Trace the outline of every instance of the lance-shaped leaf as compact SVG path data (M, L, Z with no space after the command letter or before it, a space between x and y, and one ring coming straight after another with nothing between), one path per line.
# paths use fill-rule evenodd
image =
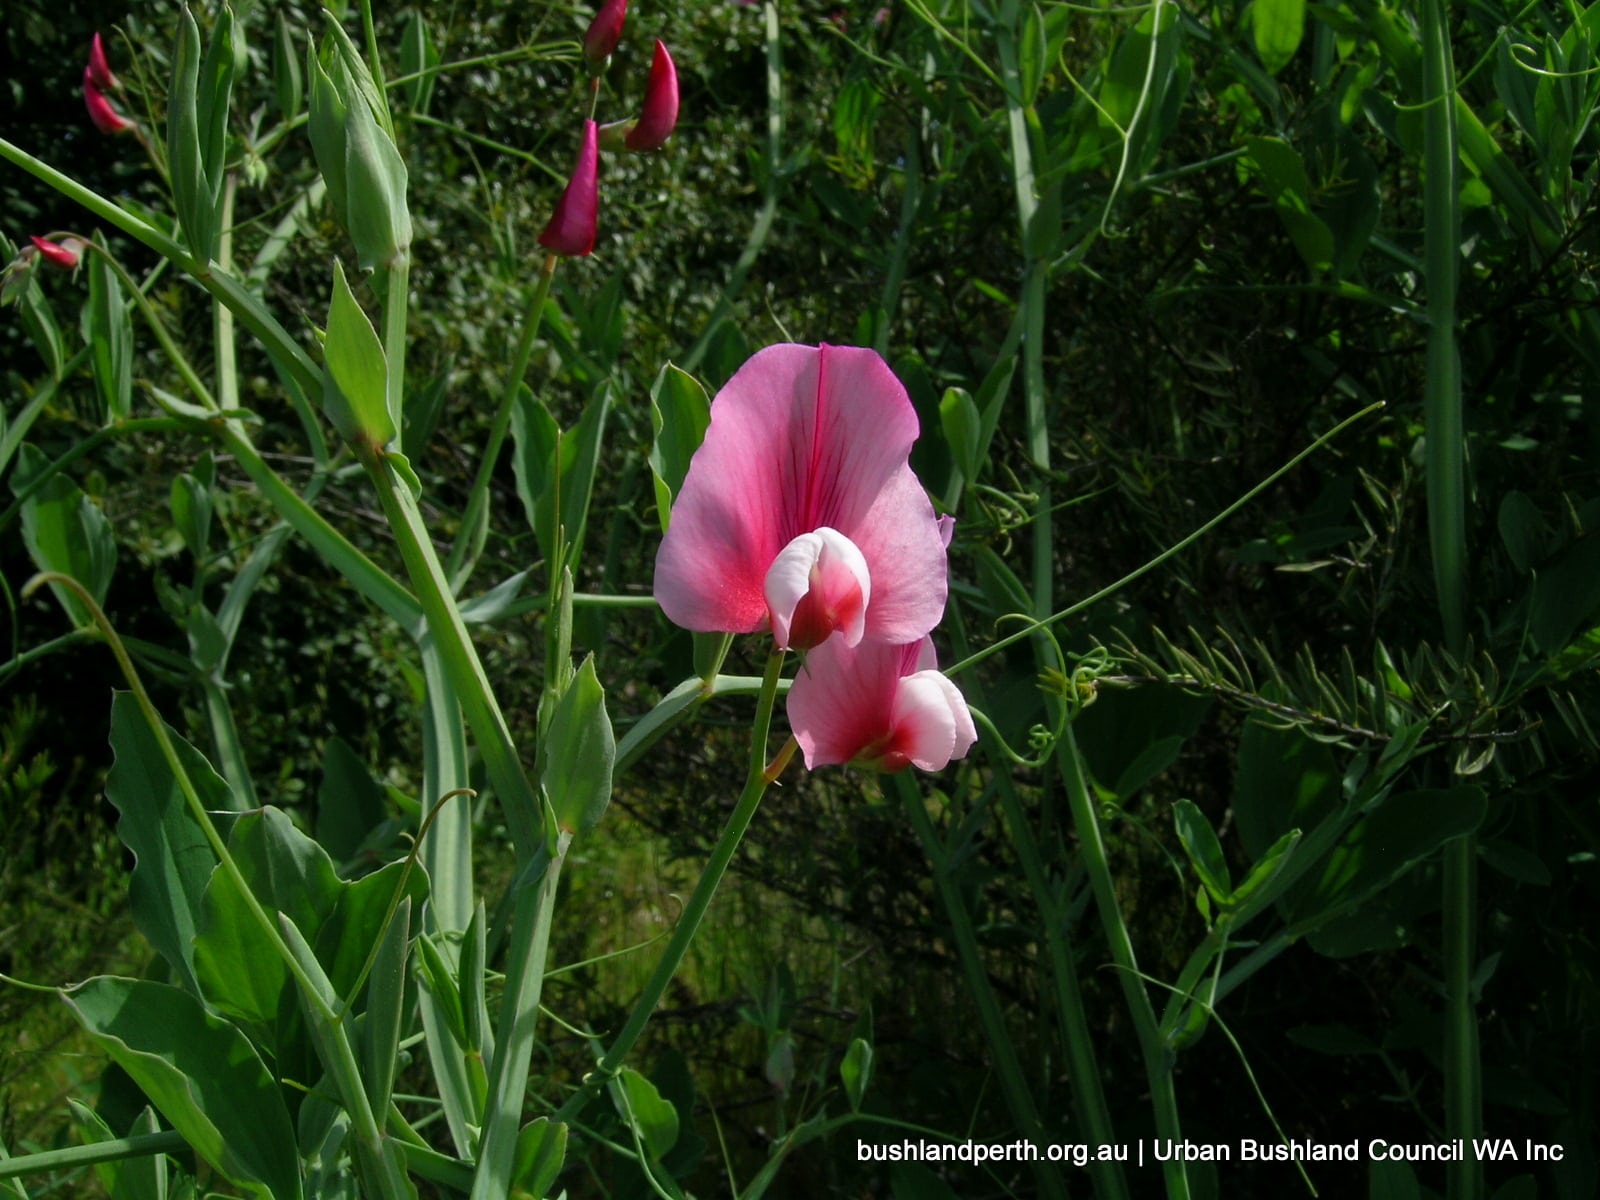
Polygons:
M104 253L97 252L90 255L87 267L89 299L83 314L81 333L89 347L97 393L102 406L102 416L112 419L126 419L131 409L133 339L131 318L125 304L120 281ZM104 245L97 234L96 245Z
M215 217L220 216L219 205L227 151L227 128L234 77L241 62L247 62L242 30L235 22L231 8L224 4L219 10L199 73L196 91L196 113L201 152L201 160L209 190L209 202Z
M88 1034L137 1083L171 1125L188 1141L198 1155L253 1200L295 1200L303 1194L294 1132L281 1094L253 1047L237 1028L207 1012L196 998L179 988L149 981L100 976L63 997Z
M405 75L414 76L406 86L407 99L412 109L420 113L427 113L437 76L436 72L441 62L439 49L429 26L421 11L413 8L402 37L401 54L401 69Z
M277 14L274 32L273 65L275 91L281 116L287 122L298 117L304 96L303 76L291 29L282 11Z
M110 738L115 760L106 782L106 796L119 811L118 836L136 857L128 888L135 924L166 960L181 984L196 994L200 993L193 966L193 943L204 891L217 859L188 809L179 785L136 701L129 693L118 693L113 699ZM228 786L196 750L170 729L166 730L184 770L207 809L230 810L235 804Z
M314 43L308 51L306 69L310 90L308 128L315 160L326 185L329 199L338 220L343 224L346 218L347 196L345 173L346 150L345 133L348 105L316 51Z
M205 167L206 151L199 120L197 100L202 52L198 25L186 6L180 15L178 44L173 65L172 86L168 101L168 164L174 203L185 240L192 252L203 261L211 259L215 246L215 219L211 186Z
M407 954L409 945L411 902L407 897L402 899L382 937L368 981L367 1013L364 1029L364 1077L370 1102L375 1112L386 1112L390 1102L398 1057L404 1011Z
M54 571L78 581L98 603L104 603L116 562L116 546L109 522L102 510L65 475L56 473L24 502L21 512L23 534L30 558L41 571ZM43 453L30 444L23 443L11 481L13 492L20 495L50 467ZM75 592L54 583L50 588L75 626L81 628L91 624L90 612Z
M581 834L595 827L609 803L616 750L612 727L605 706L604 692L596 676L592 654L587 657L556 706L545 741L540 783L549 797L561 829Z
M512 1196L542 1197L549 1194L564 1162L569 1130L565 1123L551 1123L548 1118L540 1117L522 1128L517 1139L512 1176Z
M348 201L345 220L363 270L371 270L392 265L407 256L413 235L406 196L408 179L406 167L391 134L381 126L366 104L358 102L346 92L348 106L345 130L345 183Z
M691 459L703 440L710 420L709 400L703 387L690 375L670 363L663 367L651 389L651 412L654 440L649 456L661 529L665 534L670 522L670 509L687 473Z
M341 435L348 440L381 448L394 438L397 431L386 402L387 362L377 334L349 288L341 266L336 260L324 350L326 359L324 410Z

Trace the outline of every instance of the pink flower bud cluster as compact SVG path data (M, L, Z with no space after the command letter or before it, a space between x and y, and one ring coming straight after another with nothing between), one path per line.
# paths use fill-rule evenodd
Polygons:
M864 348L776 345L756 353L713 399L706 436L691 461L656 559L654 594L667 618L692 631L740 633L770 631L778 646L807 652L786 700L790 723L808 767L847 763L879 770L939 770L965 755L977 738L972 715L958 689L937 668L930 634L943 615L947 597L947 551L954 520L937 515L908 461L920 424L904 387L877 352Z
M661 149L675 129L679 110L679 94L676 67L665 45L657 39L642 108L637 118L598 127L592 119L585 122L583 138L574 170L551 219L537 240L554 254L577 258L592 253L597 233L599 188L598 173L600 149L651 152ZM601 74L619 42L626 18L627 0L606 0L590 25L583 41L583 56L591 73Z
M110 67L101 36L97 31L92 38L89 58L83 74L83 95L91 121L100 132L109 135L124 133L134 128L133 122L120 113L107 97L105 93L120 90L121 84Z

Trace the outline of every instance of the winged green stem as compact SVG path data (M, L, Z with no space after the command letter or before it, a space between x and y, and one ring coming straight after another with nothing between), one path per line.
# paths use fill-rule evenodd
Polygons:
M523 885L517 898L501 1013L488 1078L488 1097L471 1196L473 1200L489 1200L509 1194L523 1097L534 1044L559 876L572 835L561 833L555 855L547 861L540 880Z
M527 862L542 842L542 805L521 764L514 741L464 623L445 574L409 487L398 479L387 461L369 446L357 451L372 481L444 667L482 756L521 861Z
M175 1131L168 1130L13 1157L0 1157L0 1179L8 1179L98 1164L184 1151L189 1147L185 1138Z

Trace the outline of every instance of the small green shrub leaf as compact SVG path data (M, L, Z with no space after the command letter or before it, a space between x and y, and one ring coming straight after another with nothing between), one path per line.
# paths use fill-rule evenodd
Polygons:
M671 1150L678 1138L679 1120L675 1107L662 1097L656 1087L649 1079L632 1068L624 1068L612 1086L613 1099L622 1118L632 1123L650 1154L658 1160Z
M659 523L663 534L668 528L672 503L681 488L693 455L703 440L709 421L709 400L703 387L690 375L669 363L659 373L651 389L651 413L654 438L649 457L654 483Z
M561 828L572 833L586 833L597 825L609 802L616 745L603 691L595 672L593 655L587 656L555 709L545 741L540 783L549 797Z
M1276 75L1292 60L1303 39L1305 22L1305 0L1254 0L1251 11L1252 34L1257 53L1269 73Z
M1212 898L1220 905L1228 904L1232 895L1231 880L1223 850L1209 821L1192 801L1180 798L1174 806L1174 818L1177 835L1200 881Z
M397 429L386 404L387 364L379 336L351 292L340 263L336 259L325 344L326 366L324 408L335 427L344 438L381 448L394 438Z
M512 1182L512 1197L544 1198L553 1186L564 1162L569 1130L565 1123L552 1123L548 1118L540 1117L522 1128L518 1135L513 1161Z
M856 1037L850 1044L840 1064L840 1076L852 1110L859 1112L866 1092L871 1083L874 1054L872 1046L864 1038Z

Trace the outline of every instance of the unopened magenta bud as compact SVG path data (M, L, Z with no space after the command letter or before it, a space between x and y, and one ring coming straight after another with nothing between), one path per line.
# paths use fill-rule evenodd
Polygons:
M638 121L626 135L624 143L628 150L646 152L660 149L675 130L679 111L679 90L675 65L663 42L657 39L645 97Z
M97 88L103 91L118 91L122 85L110 68L101 35L96 31L92 38L87 71L87 76Z
M592 119L585 122L584 139L572 176L558 203L554 214L538 239L539 243L555 254L568 257L583 257L592 253L597 233L598 211L598 168L599 146L598 126Z
M133 123L117 111L93 80L93 67L85 67L83 90L87 110L93 124L103 134L114 135L126 132L133 128Z
M588 67L595 72L602 70L607 60L613 52L620 39L626 19L627 0L605 0L586 32L583 43L583 56Z

